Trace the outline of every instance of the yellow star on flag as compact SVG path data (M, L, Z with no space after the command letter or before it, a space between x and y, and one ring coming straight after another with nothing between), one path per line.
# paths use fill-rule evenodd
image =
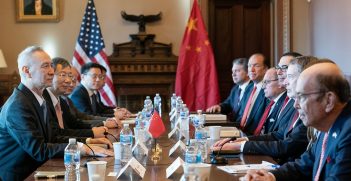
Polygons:
M201 51L201 47L196 47L196 52L200 53Z
M188 34L191 30L195 30L196 32L197 28L196 25L197 19L190 18L187 26L188 28Z
M210 44L209 40L205 40L204 44L208 46Z

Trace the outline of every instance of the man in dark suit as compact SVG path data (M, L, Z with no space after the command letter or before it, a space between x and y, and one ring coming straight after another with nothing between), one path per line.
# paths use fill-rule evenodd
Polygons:
M351 134L351 112L350 87L343 74L336 64L330 63L318 63L310 67L303 71L297 81L295 107L299 113L304 125L313 127L322 132L314 145L309 149L298 159L293 162L289 162L283 165L279 168L270 172L262 170L256 171L250 171L246 176L246 180L351 180Z
M96 63L86 63L81 68L81 83L75 88L70 96L69 96L72 101L79 111L83 112L87 114L108 117L115 117L115 112L113 108L107 108L103 106L100 98L99 97L98 91L103 83L100 82L105 80L105 76L103 73L103 69L101 65ZM124 111L127 115L127 110L122 108L118 110Z
M241 122L237 118L241 117L243 115L238 115L244 111L240 111L246 104L247 103L243 100L247 100L243 97L247 96L252 88L253 84L250 80L247 73L248 69L247 65L248 63L247 59L245 58L238 58L233 61L232 71L232 75L233 81L235 84L231 90L230 94L225 101L224 101L218 105L211 106L211 107L206 110L206 112L216 113L220 113L229 115L234 122Z
M53 85L45 90L44 89L43 96L48 103L50 112L52 119L52 124L53 129L57 130L62 135L82 137L86 137L101 138L100 141L107 141L102 137L105 137L104 133L107 131L107 127L99 126L101 127L94 127L90 124L82 121L72 116L69 110L67 103L59 96L64 95L72 80L71 67L68 61L62 58L57 57L53 59L54 76L53 81ZM117 126L114 120L113 123L114 127L118 127Z
M52 131L46 107L46 103L42 96L42 92L46 87L51 86L54 72L51 66L51 58L39 47L28 47L18 55L18 67L21 80L20 84L9 98L4 105L0 114L0 180L23 180L38 167L50 158L61 156L62 158L68 140L62 140L60 136L56 134ZM91 148L99 155L114 155L111 151L96 147ZM84 153L93 154L84 144L79 143L81 154L86 155ZM57 142L67 142L63 144Z
M242 131L248 135L252 135L257 127L261 117L269 101L265 96L262 87L262 81L265 74L269 66L268 61L263 54L257 53L252 55L249 59L248 66L248 72L250 79L254 84L252 89L247 97L245 108L242 111L240 120L240 127Z
M244 153L249 154L258 154L269 155L276 159L279 163L283 163L287 161L291 161L298 157L306 150L306 146L308 141L306 135L306 127L302 123L302 121L298 119L298 114L294 108L292 114L288 117L282 116L276 120L281 123L278 130L265 135L255 136L251 136L243 138L238 139L233 143L223 146L224 149L240 150ZM287 91L289 97L294 97L295 93L294 89L296 86L297 79L303 69L305 69L307 64L312 64L316 62L315 58L304 56L299 56L290 61L289 68L285 73L287 78L283 82L286 86ZM214 145L219 146L224 144L228 140L224 140ZM293 99L290 103L294 103Z
M31 2L27 5L24 8L24 15L53 15L53 12L52 5L50 6L46 4L44 0L31 0Z

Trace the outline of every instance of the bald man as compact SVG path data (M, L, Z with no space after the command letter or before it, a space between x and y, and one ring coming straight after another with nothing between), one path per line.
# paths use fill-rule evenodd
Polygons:
M283 165L279 168L270 172L262 170L256 171L249 171L245 177L248 180L336 180L351 180L351 116L350 86L339 68L334 63L319 63L312 66L303 71L298 79L296 89L296 96L295 107L300 114L300 118L305 126L310 126L315 128L321 132L315 144L303 154L294 162L290 162Z

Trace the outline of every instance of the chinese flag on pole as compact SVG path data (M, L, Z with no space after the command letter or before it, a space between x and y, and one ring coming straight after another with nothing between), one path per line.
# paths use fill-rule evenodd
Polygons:
M219 100L219 93L217 75L213 52L203 21L197 2L197 0L194 0L192 10L189 18L180 49L176 78L176 94L181 97L189 109L190 111L203 110L213 105L218 104Z
M151 134L153 138L157 138L162 135L165 131L165 127L161 118L158 112L156 111L155 110L150 120L149 131Z

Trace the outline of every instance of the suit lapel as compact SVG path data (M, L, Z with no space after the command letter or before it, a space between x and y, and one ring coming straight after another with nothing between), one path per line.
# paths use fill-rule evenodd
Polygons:
M48 132L47 125L49 125L49 121L44 120L44 113L42 108L36 98L30 90L25 86L21 83L20 83L18 87L18 90L25 94L28 99L33 103L36 113L40 119L39 122L41 131L42 131L46 140L50 140L48 139L50 138Z

